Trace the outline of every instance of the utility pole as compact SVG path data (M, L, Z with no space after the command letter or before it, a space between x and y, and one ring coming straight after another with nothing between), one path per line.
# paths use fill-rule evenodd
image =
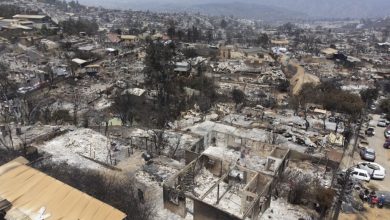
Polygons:
M354 153L356 149L359 138L359 136L361 128L363 122L362 117L359 121L359 124L355 134L355 138L354 142L355 140L354 144L351 157L353 157Z
M351 169L349 168L346 172L342 185L342 188L335 207L334 217L333 215L333 220L338 220L338 219L342 204L345 192L349 182L350 181Z
M333 220L337 220L338 219L342 204L343 199L345 194L346 188L347 187L350 180L350 177L352 169L350 168L348 168L345 175L344 180L342 184L342 188L338 199L335 207L335 211L334 213ZM355 136L354 143L352 151L352 155L348 155L353 158L354 153L358 143L360 130L361 130L362 122L363 122L362 118L360 118L358 127L355 132ZM348 166L350 165L348 164L347 164Z

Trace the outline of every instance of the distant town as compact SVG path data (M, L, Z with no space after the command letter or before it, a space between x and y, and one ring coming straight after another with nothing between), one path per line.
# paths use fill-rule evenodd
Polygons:
M271 23L261 20L236 18L232 16L208 16L197 13L180 12L174 13L109 9L81 5L78 1L46 0L9 0L0 3L0 220L40 219L137 220L167 219L172 220L247 220L388 219L390 212L390 178L386 172L390 165L390 17L371 19L328 19Z

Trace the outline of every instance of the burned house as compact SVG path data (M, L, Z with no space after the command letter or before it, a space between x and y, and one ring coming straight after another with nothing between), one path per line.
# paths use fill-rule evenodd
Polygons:
M234 49L234 47L230 45L222 47L220 47L219 51L219 55L222 60L231 59L231 54Z
M85 72L90 76L95 76L99 74L99 73L102 69L102 68L100 64L92 64L85 66Z
M163 184L163 191L164 207L172 212L186 218L187 214L193 215L193 219L255 219L269 207L270 203L270 197L278 176L282 173L287 163L286 159L290 150L258 141L245 136L245 134L234 132L234 127L228 126L226 130L222 129L225 125L216 125L209 131L205 131L204 136L189 149L186 152L185 158L187 165Z

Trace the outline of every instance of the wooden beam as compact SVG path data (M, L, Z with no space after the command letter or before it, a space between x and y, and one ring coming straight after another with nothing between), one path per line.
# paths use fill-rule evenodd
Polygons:
M242 218L242 219L246 219L254 207L255 203L259 200L260 200L260 195L258 195L257 198L255 198L247 209L244 213L243 217Z
M219 199L217 196L217 200L216 204L218 204L220 201L230 189L231 189L232 185L229 185L225 192L224 192Z
M216 187L217 187L218 184L229 175L230 171L229 169L229 172L225 173L210 189L199 199L202 200Z
M202 196L200 200L203 200L215 187L229 175L230 171L237 167L237 164L234 164L231 169L228 170L214 185Z
M264 197L267 195L264 195L265 191L267 190L271 183L268 183L264 188L263 190L257 197L250 205L244 213L243 218L241 219L243 219L247 218L250 212L251 210L252 212L252 207L253 209L255 204L263 195Z

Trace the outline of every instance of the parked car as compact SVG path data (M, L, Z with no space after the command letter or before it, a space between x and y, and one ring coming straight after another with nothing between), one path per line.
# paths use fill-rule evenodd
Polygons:
M385 168L377 163L369 162L359 162L356 167L359 169L361 169L367 171L372 179L378 179L383 180L385 177L386 172Z
M366 135L369 136L374 136L375 134L375 129L372 127L371 127L367 128L367 130L365 132Z
M371 148L365 148L365 147L361 149L360 154L361 159L368 161L373 161L371 162L375 161L376 157L375 150Z
M22 94L26 94L27 92L32 90L34 88L27 86L29 87L21 87L18 89L18 93Z
M380 127L386 127L387 125L387 120L386 119L382 119L378 121L377 126Z
M390 149L390 141L386 141L383 145L383 147L388 149L389 147Z
M384 133L384 135L386 139L389 138L390 138L390 129L386 129Z
M351 172L351 176L352 178L360 180L369 182L371 178L367 171L362 169L357 168L353 168Z

